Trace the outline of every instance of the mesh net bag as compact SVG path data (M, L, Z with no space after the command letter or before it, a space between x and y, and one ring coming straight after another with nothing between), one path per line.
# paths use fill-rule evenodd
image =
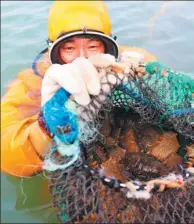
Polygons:
M84 126L79 138L80 153L75 162L66 168L48 172L50 193L55 208L61 223L194 223L194 174L193 170L194 156L194 83L192 78L182 73L176 73L164 65L158 62L151 62L144 65L135 66L130 65L126 71L120 63L105 70L98 68L100 72L107 72L102 81L102 89L99 96L93 97L90 104L85 107L79 107L79 118ZM52 160L59 164L69 163L70 157L61 155L56 149L52 154ZM85 134L88 130L92 130L91 134L85 142Z

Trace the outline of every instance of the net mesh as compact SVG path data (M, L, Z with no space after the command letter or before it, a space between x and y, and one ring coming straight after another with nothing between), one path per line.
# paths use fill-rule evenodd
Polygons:
M106 74L102 81L102 89L100 95L92 98L90 105L81 108L80 119L96 132L92 141L85 142L80 138L81 153L78 160L66 169L49 172L49 188L53 203L61 223L194 223L194 178L193 173L188 171L188 167L193 167L194 159L194 112L193 108L194 92L194 82L189 76L175 72L158 62L153 62L143 66L136 66L130 65L128 72L121 72L121 67L113 68L106 69ZM61 164L70 160L56 151L52 156L56 163Z
M118 191L107 186L101 181L93 177L85 171L74 168L68 174L56 172L52 179L57 179L57 187L55 181L50 184L50 188L57 213L59 218L62 223L71 223L69 222L78 223L194 223L194 207L193 203L194 197L194 180L187 181L184 190L176 189L170 189L160 194L155 193L151 199L145 200L133 198L129 199L126 199L126 195L122 191Z

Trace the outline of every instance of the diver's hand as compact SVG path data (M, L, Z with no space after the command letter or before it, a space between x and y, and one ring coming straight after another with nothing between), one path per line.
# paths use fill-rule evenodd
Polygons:
M135 51L125 51L121 53L119 62L126 68L124 70L125 74L130 74L132 76L142 77L146 74L145 67L145 60L144 62L145 57L144 55Z
M120 62L126 63L130 63L133 64L133 65L138 67L140 63L143 63L144 61L144 55L134 51L125 51L121 53L120 58Z
M96 67L103 68L107 68L115 63L115 57L108 54L100 54L91 57L88 59L81 57L75 59L72 63L63 65L55 64L51 65L48 70L47 70L43 79L41 91L42 99L41 105L43 106L47 101L51 99L54 94L61 88L63 88L72 95L74 99L78 104L83 105L88 105L90 101L90 95L98 95L100 92L101 86L100 82L101 76L96 68Z

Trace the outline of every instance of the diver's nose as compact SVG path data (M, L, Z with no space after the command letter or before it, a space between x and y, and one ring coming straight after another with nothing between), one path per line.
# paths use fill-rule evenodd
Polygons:
M82 47L80 50L80 57L83 57L87 58L87 53Z

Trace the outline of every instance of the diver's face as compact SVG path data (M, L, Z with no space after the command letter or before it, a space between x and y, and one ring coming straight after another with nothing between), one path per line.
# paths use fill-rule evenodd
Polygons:
M74 37L72 38L71 38L61 44L59 50L60 57L64 63L70 63L74 60L79 57L83 57L87 58L91 56L99 53L103 53L105 52L105 48L103 42L97 39L92 38Z

